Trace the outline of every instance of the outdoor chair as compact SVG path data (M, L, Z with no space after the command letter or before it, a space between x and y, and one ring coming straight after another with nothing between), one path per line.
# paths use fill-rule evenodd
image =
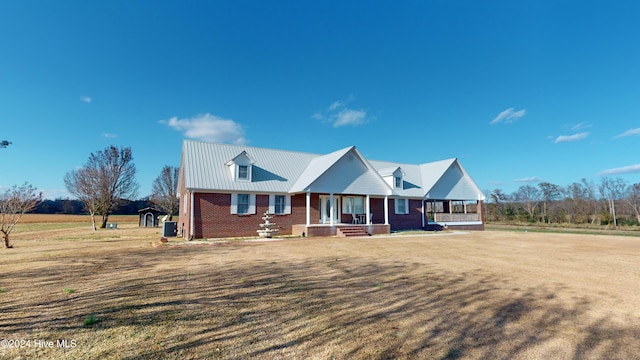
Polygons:
M357 214L351 214L352 216L352 224L359 224L360 222L357 216L355 215Z

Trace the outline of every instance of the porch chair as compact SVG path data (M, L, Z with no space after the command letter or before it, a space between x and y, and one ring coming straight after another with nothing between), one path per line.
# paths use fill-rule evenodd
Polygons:
M369 223L372 224L373 224L373 213L369 213Z
M360 222L358 218L355 213L354 215L352 212L351 216L352 214L352 224L359 224Z

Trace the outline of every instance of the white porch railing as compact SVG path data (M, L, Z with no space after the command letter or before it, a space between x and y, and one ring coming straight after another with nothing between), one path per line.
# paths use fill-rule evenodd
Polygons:
M461 222L476 221L480 221L480 214L475 213L461 214L457 213L453 214L441 213L435 213L434 218L435 222Z

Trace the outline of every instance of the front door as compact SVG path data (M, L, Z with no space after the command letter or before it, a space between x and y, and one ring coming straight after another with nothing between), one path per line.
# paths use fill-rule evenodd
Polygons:
M320 195L320 223L325 224L330 224L331 204L330 195ZM340 197L334 195L334 209L333 213L334 217L333 223L335 224L339 223L340 215Z

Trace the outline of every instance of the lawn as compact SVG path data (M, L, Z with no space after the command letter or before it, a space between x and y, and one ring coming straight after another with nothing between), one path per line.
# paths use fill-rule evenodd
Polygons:
M170 240L171 247L151 247L160 238L160 229L146 229L129 222L114 230L92 231L89 225L58 228L32 228L14 234L14 249L0 249L0 339L23 340L20 348L0 347L0 358L104 359L302 359L433 359L594 358L620 359L637 358L640 353L640 238L598 235L498 232L443 233L391 237L300 239L265 242L233 242L210 245L186 245L178 239Z

